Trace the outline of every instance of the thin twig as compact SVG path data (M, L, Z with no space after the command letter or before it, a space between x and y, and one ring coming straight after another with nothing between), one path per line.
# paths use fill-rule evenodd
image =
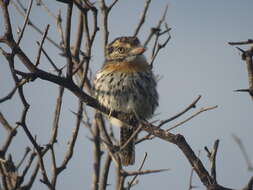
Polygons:
M28 147L26 147L25 152L22 158L19 163L18 163L16 167L17 169L21 167L19 166L21 166L28 155L28 153L32 150Z
M156 26L157 27L153 27L150 29L150 33L149 35L144 43L144 47L147 47L148 44L152 38L156 33L160 31L161 24L164 22L167 14L168 9L168 5L166 5L165 9L161 17Z
M115 0L111 3L112 4L108 6L108 10L110 13L110 10L114 7L112 6L116 6L114 5L120 0Z
M7 139L6 137L5 141L0 150L0 157L4 157L9 147L12 142L13 139L17 133L17 130L16 130L18 126L17 127L10 131L8 134Z
M252 99L253 101L253 58L252 60L253 54L253 47L251 47L247 50L244 50L238 47L235 47L242 53L241 57L243 61L245 61L247 67L248 77L249 88L247 89L243 89L235 90L238 92L248 92Z
M22 114L21 121L16 123L19 125L21 125L25 132L25 133L30 141L33 145L36 150L38 157L39 162L42 176L43 176L43 180L40 181L45 184L50 190L54 190L54 188L50 182L49 181L46 171L43 159L43 155L41 151L41 147L39 146L26 125L26 118L29 107L25 107Z
M33 2L33 0L30 0L30 2L28 6L27 13L26 12L24 23L21 31L17 40L17 44L19 45L24 33L26 27L28 23L29 17L31 10Z
M61 110L62 106L62 101L64 92L64 88L61 86L59 86L59 90L58 95L56 102L56 104L54 113L53 126L52 124L51 137L49 143L51 145L52 145L57 142L57 138L59 125Z
M49 56L46 51L45 51L43 47L41 49L42 52L48 60L49 62L57 73L61 73L61 68L60 70ZM41 43L37 42L37 45L40 46L40 44Z
M136 29L135 28L133 36L137 36L143 24L145 23L146 15L148 11L149 6L151 2L151 0L147 0L145 1L144 10L142 12L141 16L139 20L139 24L138 22Z
M174 116L170 117L169 119L163 120L159 123L158 127L160 127L165 124L169 122L174 120L182 115L188 111L193 108L197 108L196 107L197 102L201 99L201 95L199 95L192 103L183 110Z
M141 130L142 129L142 125L138 126L138 127L129 138L120 148L120 151L127 147L128 145L136 136Z
M202 108L197 112L192 115L186 119L173 126L166 130L167 131L169 131L179 126L180 126L185 123L192 119L201 113L207 111L212 110L217 108L218 107L217 105L215 106L210 107Z
M57 176L58 176L57 170L56 159L55 155L54 146L50 146L50 150L52 163L52 170L51 183L54 188L56 187Z
M0 99L0 103L4 102L12 98L15 93L19 87L23 86L25 84L31 80L28 79L23 79L19 82L17 82L19 83L15 85L15 86L7 95Z
M157 50L153 52L152 57L150 63L151 68L153 68L153 65L154 61L156 58L158 54L161 49L165 48L169 41L170 41L171 37L170 33L169 32L170 30L167 26L167 31L168 35L167 39L161 44L159 43L158 42L159 34L156 35L158 36L156 41L158 43L157 46L156 45L156 42L154 48L155 47L158 47L155 49Z
M69 3L68 5L67 12L66 24L65 33L65 38L64 42L65 48L65 52L67 60L67 78L70 80L72 80L73 64L72 60L72 56L70 48L70 43L71 27L71 21L72 15L73 3Z
M21 176L22 179L24 179L28 171L31 167L33 161L36 155L36 152L32 152L30 155L30 157L26 166L25 166Z
M251 39L246 40L248 41L233 42L228 42L229 45L249 45L253 43L253 40Z
M103 42L104 52L105 54L105 49L108 42L109 33L108 24L108 17L111 10L115 5L118 1L119 0L114 0L112 4L108 6L105 4L105 0L99 0L99 5L101 13L102 19L103 36Z
M124 186L125 181L126 177L126 175L123 175L122 168L120 161L119 159L119 164L120 165L116 166L116 189L119 190L123 190L125 189Z
M6 119L4 115L3 116L2 112L0 112L0 122L4 128L8 131L12 131L13 129L13 128Z
M77 30L75 37L76 35L76 39L74 44L72 53L74 58L74 59L79 61L80 60L79 58L79 54L82 40L83 36L83 28L84 18L83 14L79 9L78 22ZM74 76L74 73L73 74Z
M35 167L31 175L29 180L26 185L23 186L23 189L31 189L32 185L33 185L38 173L39 169L39 162Z
M19 4L23 6L19 7L14 1L11 1L11 2L18 12L19 14L25 18L26 14L25 16L25 10L26 10L22 4ZM41 29L37 26L29 19L28 20L28 25L32 27L35 31L42 35L43 35L43 33ZM52 39L50 37L46 37L47 40L56 47L61 50L62 50L61 46Z
M110 155L108 154L107 154L104 164L104 166L101 173L99 186L99 190L105 190L107 186L108 176L111 164L111 162L112 160Z
M156 173L168 171L171 169L158 169L156 170L149 170L135 171L128 172L124 171L122 173L123 176L128 176L143 175Z
M219 144L219 139L217 139L214 143L213 147L211 152L209 151L207 147L205 147L206 152L207 150L207 155L211 163L211 175L213 178L215 184L217 184L216 173L216 157Z
M127 190L129 190L132 186L133 184L136 180L138 176L139 175L135 175L132 179L128 184ZM139 171L141 171L143 167L147 157L147 153L146 151L142 162L138 170Z
M61 42L60 40L60 45L63 46L64 42L64 34L62 24L61 9L58 9L57 16L57 18L56 23L58 32L60 36Z
M47 36L48 31L49 29L49 25L47 25L47 26L44 33L39 47L35 63L36 68L39 64L40 62L41 53L44 42Z
M80 127L81 122L82 118L83 107L83 103L80 101L79 100L78 112L77 116L76 125L72 133L71 139L70 140L68 144L68 148L66 152L63 160L61 164L57 169L57 172L58 174L62 172L66 167L72 157L74 152L74 148L76 143L77 138Z
M198 186L192 185L193 178L194 168L192 167L189 180L189 186L188 190L190 190L194 188L198 188L196 187ZM200 150L198 153L198 158L200 155Z

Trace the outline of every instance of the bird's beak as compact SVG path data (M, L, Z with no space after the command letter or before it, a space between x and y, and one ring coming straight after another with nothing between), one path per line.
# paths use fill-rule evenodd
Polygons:
M143 47L138 47L134 48L131 52L132 55L140 55L144 53L146 49Z

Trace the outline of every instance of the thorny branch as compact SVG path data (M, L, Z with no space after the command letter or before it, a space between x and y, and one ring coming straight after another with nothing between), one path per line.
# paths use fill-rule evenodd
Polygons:
M140 123L145 131L154 135L164 140L172 143L177 145L182 151L188 160L195 169L196 172L199 177L204 185L208 187L211 184L213 184L213 180L204 167L201 162L196 156L191 148L185 140L182 135L175 135L171 133L165 131L151 124L144 121L140 122L135 117L131 117L127 114L122 113L118 112L112 112L111 116L115 117L128 124L136 127ZM85 93L72 82L62 77L56 76L36 68L33 64L20 48L17 45L13 39L9 39L4 42L11 48L16 50L18 56L22 62L36 77L56 83L68 89L72 92L78 97L86 104L107 114L109 114L110 111L98 104L96 100ZM11 34L11 25L7 23L9 18L7 6L4 4L2 4L2 8L5 15L6 15L5 22L7 26L6 31L9 31ZM115 154L114 156L107 145L107 147L114 161ZM102 8L105 8L105 4L101 0ZM117 163L120 160L116 158L115 162ZM120 169L120 166L117 166L118 170ZM70 151L70 155L72 155Z
M94 4L87 0L82 1L58 0L67 3L67 21L64 36L61 26L61 20L60 16L56 17L43 5L47 12L57 20L57 23L65 49L60 45L47 36L47 28L41 41L35 64L31 61L20 47L19 43L23 36L26 26L30 25L43 36L43 32L32 23L29 17L33 1L31 0L27 12L20 2L18 7L15 2L11 1L21 15L25 17L25 21L17 41L14 40L10 20L8 9L8 1L0 0L0 4L3 12L4 30L4 34L0 38L0 43L5 43L12 51L11 55L1 50L9 63L16 86L6 97L2 99L4 101L11 98L18 88L21 100L24 106L24 109L21 120L17 125L21 125L36 151L30 155L30 159L22 175L23 179L36 156L38 161L27 184L22 187L30 189L40 168L44 180L40 180L47 185L49 189L55 189L57 177L66 167L73 155L75 145L83 113L83 107L87 105L99 110L101 113L96 112L94 120L95 123L93 132L94 150L94 168L93 189L97 189L101 190L106 189L111 162L112 160L115 164L117 173L117 189L123 189L125 178L129 176L134 176L133 180L128 184L130 189L137 176L157 172L166 171L165 169L159 170L141 170L146 159L146 155L138 171L127 171L123 170L117 153L117 149L107 132L103 119L102 113L111 115L130 125L143 130L154 136L176 145L183 153L190 163L203 184L209 189L230 189L221 186L216 183L216 175L213 171L209 174L199 158L195 154L183 136L179 134L175 135L165 130L161 129L161 126L179 117L195 106L200 98L199 97L188 107L178 114L162 122L157 126L145 121L140 121L136 118L127 114L119 112L113 112L98 104L97 100L83 91L84 86L91 95L92 90L88 73L92 47L94 40L99 29L97 21L97 9ZM30 80L34 81L38 78L49 81L59 85L59 95L57 101L53 126L49 144L44 149L38 144L26 125L26 118L29 106L24 96L22 86ZM79 105L76 123L69 145L62 163L57 167L56 157L53 144L57 141L57 136L63 92L65 88L69 90L79 98ZM169 33L170 29L165 22L168 6L167 6L163 14L156 27L152 28L150 33L144 44L146 48L153 36L156 37L154 43L150 65L153 66L153 63L160 50L165 47L171 38ZM49 40L53 44L63 52L67 59L67 78L61 75L62 69L58 69L56 65L50 58L42 47L45 39ZM108 18L111 9L117 4L118 0L114 0L110 5L106 5L105 0L98 0L102 18L103 40L103 47L105 48L108 42L109 35ZM76 43L71 48L71 24L73 4L77 6L80 11L79 16L79 26L76 37ZM41 52L45 55L59 75L55 75L38 68ZM53 170L51 180L49 180L45 167L43 157L49 149L50 150ZM149 5L152 0L147 0L139 22L135 30L134 35L138 34L145 20ZM14 56L17 56L25 67L29 70L29 74L14 69ZM100 144L103 144L108 153L103 168L100 173L102 151L100 149ZM2 119L1 122L8 131L13 132L13 137L16 132L16 128L11 127L8 122ZM180 125L194 117L201 112L216 108L214 107L202 109L198 112L177 125ZM72 81L72 77L75 73L79 73L78 76L80 81L78 86ZM93 29L91 32L88 16L90 10L93 16ZM163 43L159 43L159 37L165 34L169 34L167 38ZM6 176L2 176L3 185L7 190L8 186ZM83 55L81 49L81 42L84 35L85 41ZM2 158L8 147L0 150ZM248 184L248 189L252 187L252 177ZM4 168L0 164L0 173L3 173ZM165 30L161 31L161 27L164 22ZM17 74L21 76L21 81L17 76ZM247 43L253 43L249 39ZM247 63L247 55L244 56ZM248 62L252 61L252 57ZM251 85L249 91L251 93ZM12 137L10 137L9 143Z
M44 162L43 157L42 148L38 145L36 141L33 137L26 124L26 118L29 107L25 107L22 114L21 121L16 124L21 125L26 134L28 138L33 145L36 150L38 157L41 173L43 177L43 180L40 181L45 184L51 190L55 189L49 181L48 176L46 171Z
M158 170L144 170L140 171L126 172L127 171L122 172L122 175L125 176L130 176L143 175L157 173L167 171L170 169L160 169Z
M253 101L253 63L252 59L253 53L253 47L252 45L249 49L245 50L242 49L238 47L236 48L242 53L241 57L243 61L245 61L247 67L248 77L249 88L247 89L240 89L235 91L240 92L248 92L252 99ZM233 45L245 45L252 44L252 40L250 38L248 41L238 42L228 42L228 44Z

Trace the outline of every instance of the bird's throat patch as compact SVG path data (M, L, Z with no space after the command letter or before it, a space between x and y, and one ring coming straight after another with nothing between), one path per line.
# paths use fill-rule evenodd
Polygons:
M121 62L119 63L107 63L105 64L103 69L107 71L108 72L123 72L127 73L136 72L141 72L146 71L150 68L149 67L148 63L137 63Z

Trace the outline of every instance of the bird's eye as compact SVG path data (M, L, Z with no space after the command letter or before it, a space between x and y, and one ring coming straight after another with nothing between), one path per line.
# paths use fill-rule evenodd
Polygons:
M125 52L125 48L121 47L119 47L118 50L119 53L124 53Z

